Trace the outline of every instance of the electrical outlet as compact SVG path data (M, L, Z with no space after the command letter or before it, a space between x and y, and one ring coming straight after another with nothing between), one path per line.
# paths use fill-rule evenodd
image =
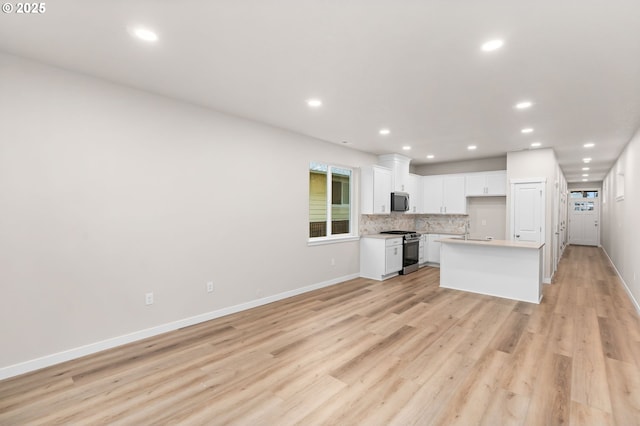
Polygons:
M145 296L145 304L148 305L152 305L154 302L154 295L151 291L151 293L146 293Z
M336 262L335 263L335 258L331 258L331 266L335 266Z
M484 218L481 222L482 226L486 226L486 221Z
M207 292L209 292L209 293L214 291L214 283L212 282L207 282Z

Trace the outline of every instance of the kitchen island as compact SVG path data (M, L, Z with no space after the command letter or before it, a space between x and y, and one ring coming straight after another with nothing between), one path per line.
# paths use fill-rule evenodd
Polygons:
M524 242L505 240L475 240L458 237L440 239L441 245L440 272L440 287L454 289L534 303L539 304L542 298L543 274L543 243Z

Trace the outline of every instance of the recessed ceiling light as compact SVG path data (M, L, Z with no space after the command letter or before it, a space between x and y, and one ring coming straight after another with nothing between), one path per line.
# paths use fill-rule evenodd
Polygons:
M588 163L592 161L592 159L590 158L583 158L583 162L586 163Z
M486 52L492 51L496 50L500 48L504 45L504 41L499 39L494 39L496 40L491 40L486 42L482 44L481 49Z
M587 177L590 175L588 174L582 174L582 177Z
M425 158L429 159L433 159L434 157L434 155L430 154Z
M532 128L525 128L521 130L521 133L526 134L531 133L535 130Z
M583 171L587 171L591 169L588 167L583 167L582 169Z
M386 128L382 128L384 129L379 130L379 134L382 135L388 135L390 134L390 130Z
M470 145L466 148L469 150L473 150L477 149L477 146L475 145Z
M319 99L313 98L307 100L307 105L312 108L317 108L321 106L322 106L322 101Z
M411 146L403 146L402 149L405 150L411 150Z
M589 180L587 179L582 179L583 182L587 182Z
M515 107L517 109L525 109L530 107L533 105L532 102L528 101L524 101L516 104Z
M584 146L584 148L591 148L595 146L595 144L593 143L586 143L582 146Z
M540 147L541 145L541 143L539 142L534 142L533 144L532 142L530 146L535 148L536 147Z
M141 27L137 27L132 30L133 35L134 35L138 38L144 41L150 42L154 42L158 40L158 35L153 31L146 28Z

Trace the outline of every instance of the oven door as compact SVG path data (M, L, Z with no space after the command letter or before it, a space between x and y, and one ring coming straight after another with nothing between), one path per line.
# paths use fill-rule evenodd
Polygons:
M405 274L416 271L418 269L419 257L419 243L420 239L404 240L403 251L403 268L402 273Z

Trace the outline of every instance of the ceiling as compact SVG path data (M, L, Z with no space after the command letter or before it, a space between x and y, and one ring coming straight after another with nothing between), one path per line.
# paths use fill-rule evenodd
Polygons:
M0 14L0 51L32 59L178 99L375 154L398 153L411 157L414 164L487 158L530 148L531 142L541 142L541 148L552 147L569 182L580 181L587 172L589 181L601 181L640 124L640 2L636 0L439 1L431 0L212 0L208 1L58 0L46 3L46 12L39 15ZM157 32L159 39L152 44L133 38L129 32L138 24ZM505 40L502 49L484 53L480 45L491 39ZM533 107L519 111L513 106L524 99L533 102ZM322 99L322 107L311 109L305 102L311 98ZM592 157L588 172L582 171L584 157ZM533 134L521 134L524 127L534 128ZM383 127L391 130L387 136L378 134ZM474 152L466 149L470 144L478 146ZM590 141L595 147L584 148Z

